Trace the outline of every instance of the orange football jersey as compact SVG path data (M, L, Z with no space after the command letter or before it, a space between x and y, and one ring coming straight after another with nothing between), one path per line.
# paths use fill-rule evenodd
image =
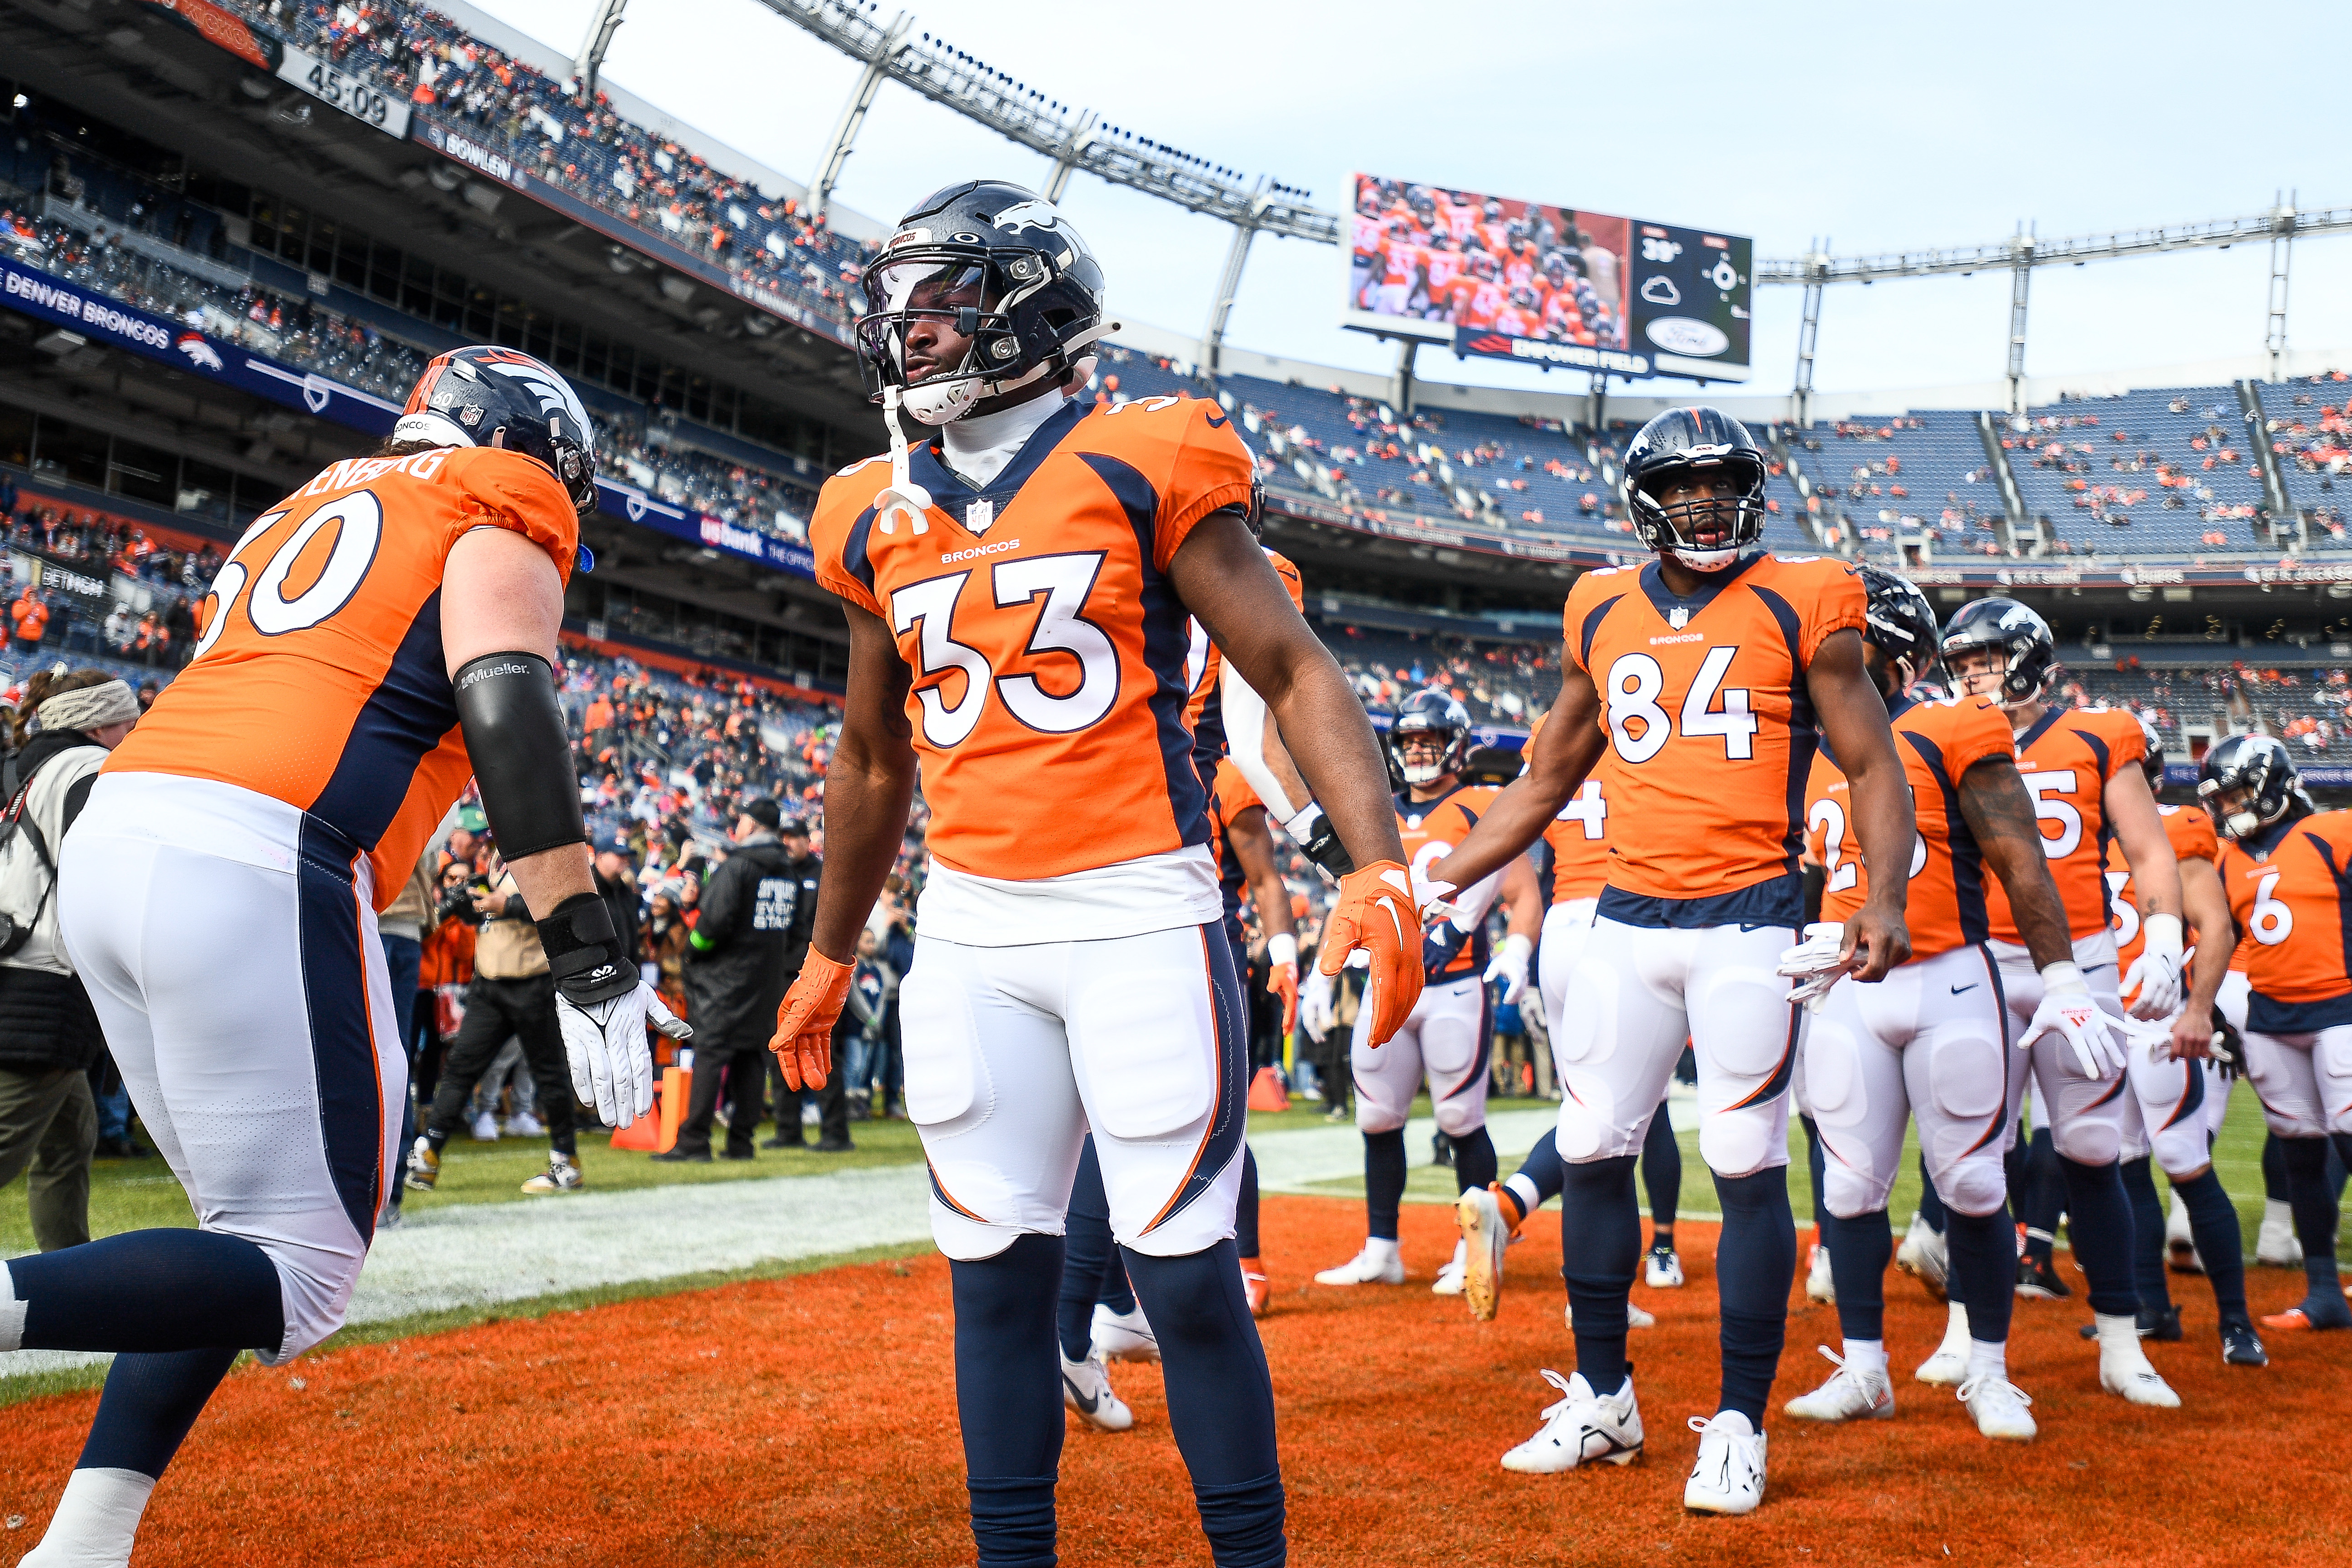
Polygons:
M2199 859L2217 863L2220 845L2210 817L2202 808L2159 805L2158 809L2177 860ZM2109 870L2105 874L2111 893L2111 924L2116 934L2119 971L2127 973L2132 963L2140 956L2144 942L2136 889L2127 865L2124 870ZM2186 931L2187 942L2192 948L2199 933ZM2242 963L2233 960L2232 968L2242 968Z
M1038 428L1004 471L977 489L944 465L935 438L913 449L909 476L932 496L922 532L900 511L888 532L878 527L877 501L892 479L887 456L851 465L824 486L811 531L817 578L825 587L888 625L912 678L906 706L932 817L929 847L949 868L983 877L1026 881L1102 868L1207 842L1205 795L1186 727L1188 615L1165 574L1176 552L1203 516L1249 503L1255 463L1220 405L1204 400L1160 395L1103 407L1068 402ZM1043 769L1060 782L1039 787Z
M2015 740L2018 767L2035 809L2052 873L2065 909L2072 935L2077 940L2092 935L2109 922L2104 789L2125 768L2137 768L2145 754L2146 734L2131 713L2109 709L2052 710ZM2021 942L2004 889L1990 888L1993 939L2013 943Z
M1817 738L1804 674L1824 639L1864 624L1864 595L1855 569L1843 562L1759 553L1705 579L1693 597L1679 600L1666 588L1658 564L1588 571L1570 590L1564 615L1565 656L1595 681L1609 737L1610 861L1599 914L1635 925L1689 927L1735 923L1795 926L1802 914L1797 860L1803 834L1805 786Z
M1606 753L1542 836L1550 851L1551 905L1600 897L1608 871L1608 826L1609 807L1604 779L1610 758ZM1548 715L1534 720L1526 744L1531 748Z
M1192 734L1196 763L1201 767L1204 780L1214 777L1218 759L1229 751L1219 695L1223 656L1197 620L1187 619L1188 644L1186 668L1190 687L1184 722ZM1303 584L1296 565L1278 552L1267 548L1264 552L1286 588L1295 607L1303 612Z
M1413 802L1406 791L1393 796L1398 827L1406 859L1417 877L1442 881L1444 872L1434 868L1469 833L1500 790L1487 785L1459 785L1433 801ZM1442 972L1444 979L1457 979L1475 969L1482 972L1487 959L1485 921L1481 921L1476 931Z
M2246 1027L2267 1034L2305 1033L2352 1022L2352 812L2330 810L2294 821L2260 858L2241 842L2222 845L2219 867L2235 922L2251 942L2247 969L2252 992Z
M1987 875L1977 842L1958 805L1958 784L1969 769L1987 758L2011 755L2010 726L1998 706L1984 699L1958 697L1927 701L1907 700L1891 712L1892 726L1914 802L1916 832L1910 866L1906 915L1915 961L1985 941L1988 934ZM1818 835L1818 851L1826 874L1821 919L1843 922L1858 911L1867 896L1870 877L1850 826L1848 782L1825 750L1815 757L1808 786L1807 822Z
M248 526L206 595L194 657L105 763L104 772L161 773L217 780L289 803L338 830L369 855L379 910L398 895L431 833L472 776L443 650L439 595L448 552L461 535L483 525L514 530L545 548L567 584L578 552L578 517L562 485L541 463L497 448L439 448L398 458L352 458L335 463Z

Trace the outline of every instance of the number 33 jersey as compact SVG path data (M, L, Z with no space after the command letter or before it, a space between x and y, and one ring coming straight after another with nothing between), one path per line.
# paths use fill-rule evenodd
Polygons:
M562 487L545 466L518 453L490 448L437 448L399 458L352 458L335 463L247 527L206 597L194 658L109 758L102 772L170 774L219 781L282 801L334 827L369 856L379 910L398 894L434 828L472 776L443 649L440 593L447 555L458 538L478 526L512 529L546 549L566 583L577 556L578 518Z
M1804 789L1817 741L1805 672L1828 637L1864 626L1865 597L1855 570L1841 562L1759 553L1704 580L1696 595L1680 599L1666 587L1659 564L1590 571L1570 590L1564 615L1566 657L1594 680L1608 736L1609 868L1597 915L1629 924L1686 929L1729 924L1796 926L1801 915L1798 859L1804 831Z
M909 477L933 498L919 532L902 510L884 531L877 502L892 479L887 457L851 466L824 486L811 531L818 581L888 626L911 678L906 708L932 819L927 843L941 865L971 877L1020 882L1086 873L1207 843L1205 796L1187 722L1188 612L1166 575L1176 551L1205 515L1250 501L1254 461L1220 405L1202 399L1153 397L1107 408L1068 404L1046 420L996 478L977 489L946 467L934 439L911 452Z

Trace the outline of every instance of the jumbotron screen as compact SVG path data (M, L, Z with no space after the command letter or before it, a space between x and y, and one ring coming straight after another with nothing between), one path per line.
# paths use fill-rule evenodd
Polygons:
M1356 176L1345 326L1373 332L1449 343L1457 353L1629 376L1674 375L1712 380L1745 380L1749 374L1753 240L1679 226L1360 174Z

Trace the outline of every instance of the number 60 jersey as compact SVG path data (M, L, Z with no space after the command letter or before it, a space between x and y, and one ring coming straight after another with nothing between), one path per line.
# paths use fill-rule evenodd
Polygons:
M1806 784L1817 739L1805 674L1821 644L1838 631L1863 627L1866 600L1856 571L1842 562L1759 553L1704 580L1696 595L1680 599L1666 587L1659 565L1589 571L1570 590L1564 615L1566 653L1596 684L1608 738L1609 868L1596 915L1632 925L1688 929L1733 924L1795 927L1802 918L1798 858L1804 833Z
M935 439L912 450L908 475L933 498L919 531L902 510L884 531L876 503L893 478L887 457L850 466L824 487L811 531L818 582L888 625L912 679L906 707L932 818L928 846L944 866L969 876L1013 882L1072 876L1207 843L1206 799L1186 724L1188 612L1165 575L1175 552L1203 516L1250 501L1254 459L1216 403L1156 396L1107 408L1070 404L1047 418L1000 475L977 489L945 466ZM1214 919L1213 868L1206 879Z

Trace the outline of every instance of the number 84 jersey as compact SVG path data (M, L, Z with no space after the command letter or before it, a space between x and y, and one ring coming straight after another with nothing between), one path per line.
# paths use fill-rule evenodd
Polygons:
M1219 405L1202 399L1156 397L1091 408L1072 402L1047 419L997 477L977 489L946 467L935 438L912 451L908 477L933 499L919 526L899 510L885 531L877 504L892 476L887 457L851 466L824 486L811 532L818 581L889 626L911 679L906 707L932 818L928 847L944 866L973 877L1018 881L1070 876L1207 844L1206 800L1187 724L1188 613L1166 575L1174 554L1203 516L1250 500L1254 460Z
M1689 929L1730 924L1796 926L1801 914L1798 859L1804 832L1805 786L1817 739L1805 674L1821 644L1839 631L1863 627L1866 599L1854 569L1841 562L1758 553L1706 580L1688 599L1672 594L1658 565L1590 571L1572 588L1563 615L1566 655L1598 688L1608 740L1611 860L1597 915L1635 925Z

